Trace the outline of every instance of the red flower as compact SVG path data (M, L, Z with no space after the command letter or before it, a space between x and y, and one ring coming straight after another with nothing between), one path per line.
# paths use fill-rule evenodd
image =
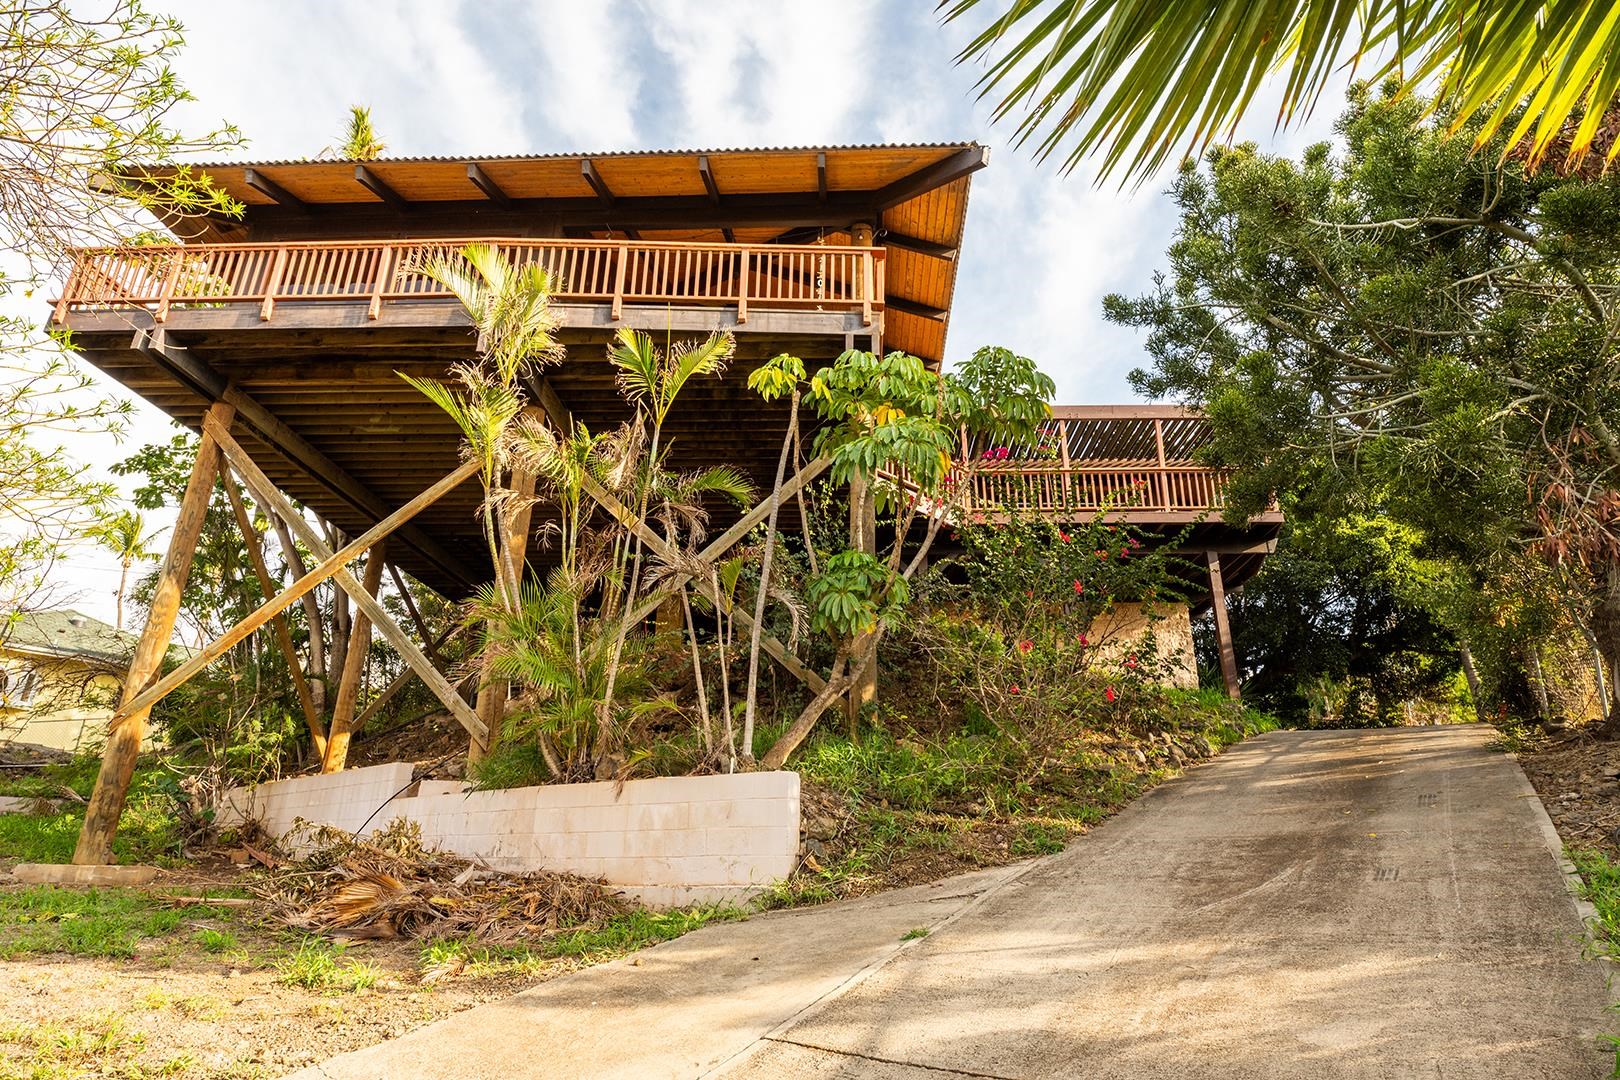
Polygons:
M1077 635L1077 641L1079 645L1083 647L1089 645L1089 640L1087 634L1082 632Z
M1113 688L1111 686L1105 689L1105 700L1111 703L1115 701L1117 696Z
M1059 535L1061 542L1065 544L1071 542L1071 537L1067 532L1060 530Z
M1012 684L1009 688L1009 693L1015 695L1019 693L1019 688L1017 684Z
M1027 654L1033 649L1033 641L1026 639L1018 642L1018 649L1022 652Z
M1108 552L1104 549L1096 549L1095 553L1096 557L1102 560L1106 560L1108 557Z
M1134 669L1138 666L1138 662L1136 656L1132 655L1128 659L1125 664L1126 667Z
M1033 590L1026 590L1026 598L1033 598Z
M1082 595L1084 592L1084 587L1082 581L1079 579L1075 579L1073 583L1073 588L1076 595Z

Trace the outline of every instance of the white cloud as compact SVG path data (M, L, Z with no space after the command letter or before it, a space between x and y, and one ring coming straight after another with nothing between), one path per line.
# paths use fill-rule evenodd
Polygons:
M538 64L520 77L530 97L548 125L573 150L633 149L638 145L633 113L643 71L630 54L627 28L636 25L627 0L602 0L598 2L560 3L526 7L521 25L533 37Z
M652 136L660 143L711 146L791 145L854 141L848 121L854 111L878 92L872 6L859 0L824 0L820 3L764 6L749 0L638 0L650 45L660 53L667 74L662 85L649 79L649 90L667 96L661 107L669 113L670 127Z

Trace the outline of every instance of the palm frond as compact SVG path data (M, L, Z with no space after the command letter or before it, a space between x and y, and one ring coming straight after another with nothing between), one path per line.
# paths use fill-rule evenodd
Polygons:
M1231 133L1269 74L1281 71L1286 82L1276 122L1282 126L1311 113L1333 73L1371 53L1388 55L1372 78L1399 75L1415 88L1436 82L1440 103L1456 108L1458 129L1478 110L1491 109L1475 143L1483 148L1529 103L1507 143L1531 135L1527 159L1535 165L1578 115L1568 161L1585 157L1605 112L1620 92L1620 5L1589 0L1283 0L1263 5L1244 0L1173 4L1150 0L994 0L999 13L963 49L956 60L984 64L978 92L996 99L993 118L1015 123L1015 143L1032 146L1038 158L1059 157L1066 172L1096 154L1101 178L1123 168L1125 179L1145 180L1173 158L1195 153ZM942 0L943 16L950 21L993 6L985 0ZM1607 151L1610 160L1620 151L1618 140Z

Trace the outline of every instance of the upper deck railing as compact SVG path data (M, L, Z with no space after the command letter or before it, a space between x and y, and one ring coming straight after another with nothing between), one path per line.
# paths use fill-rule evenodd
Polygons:
M543 265L555 280L554 302L605 304L618 319L626 303L733 307L744 324L750 309L856 312L867 326L884 304L884 249L867 247L499 238L483 239L160 245L80 249L54 313L59 324L75 309L146 309L161 323L176 309L256 304L261 320L271 320L279 303L366 303L369 317L376 320L391 301L453 298L450 292L422 270L428 257L473 243L491 243L515 265Z
M1199 463L1194 455L1209 439L1208 423L1198 412L1173 406L1055 406L1052 417L1030 445L976 445L963 437L959 463L953 474L953 495L962 513L992 515L1019 513L1071 519L1106 512L1129 516L1219 514L1226 506L1230 473Z

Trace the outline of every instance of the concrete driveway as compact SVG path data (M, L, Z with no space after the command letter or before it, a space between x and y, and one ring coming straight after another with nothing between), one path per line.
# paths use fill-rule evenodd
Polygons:
M580 973L308 1071L307 1076L785 1077L1212 1078L1578 1078L1608 1076L1614 1060L1598 1037L1611 1030L1604 969L1582 959L1582 924L1557 861L1551 825L1515 762L1486 748L1488 728L1453 727L1359 732L1280 732L1258 738L1160 788L1059 855L1023 867L882 898L711 928L625 961ZM900 943L910 926L931 926L928 937Z

